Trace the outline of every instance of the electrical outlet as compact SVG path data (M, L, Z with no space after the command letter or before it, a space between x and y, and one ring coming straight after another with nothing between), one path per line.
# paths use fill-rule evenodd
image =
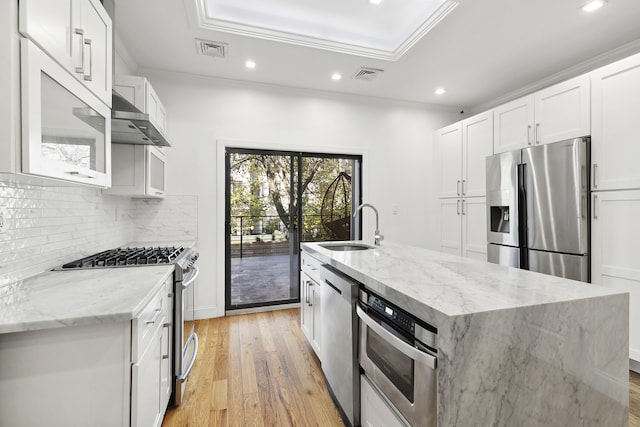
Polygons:
M8 221L7 214L7 209L3 207L0 207L0 233L4 233L6 231L7 227L7 219Z

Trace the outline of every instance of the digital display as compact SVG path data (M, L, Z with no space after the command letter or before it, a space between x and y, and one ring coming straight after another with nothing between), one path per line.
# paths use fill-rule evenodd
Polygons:
M390 307L385 307L385 311L389 316L393 316L393 309L389 308Z

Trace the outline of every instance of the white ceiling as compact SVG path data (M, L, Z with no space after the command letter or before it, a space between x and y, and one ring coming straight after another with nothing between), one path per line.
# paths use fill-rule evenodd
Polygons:
M377 59L208 29L198 11L197 4L205 0L116 0L116 32L131 57L141 69L154 69L278 85L370 96L464 108L488 105L517 95L524 88L532 90L582 72L640 50L640 0L612 0L596 13L588 14L578 9L585 0L459 0L459 5L396 61ZM200 56L196 47L195 38L228 43L227 59ZM363 81L350 78L362 66L385 70L374 81ZM257 65L252 71L244 67L246 59L253 59ZM333 81L330 77L335 72L343 73L343 80ZM439 97L433 93L438 86L448 91ZM295 3L312 3L324 0L289 0ZM286 0L270 0L281 9ZM342 2L367 2L367 0L338 0ZM390 3L404 0L384 0Z

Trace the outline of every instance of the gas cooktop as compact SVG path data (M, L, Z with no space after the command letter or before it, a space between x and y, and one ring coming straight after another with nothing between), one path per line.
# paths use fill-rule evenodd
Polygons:
M181 246L172 246L168 247L143 247L121 248L111 249L67 263L57 269L104 268L111 267L124 267L154 265L169 264L175 263L176 260L185 249Z

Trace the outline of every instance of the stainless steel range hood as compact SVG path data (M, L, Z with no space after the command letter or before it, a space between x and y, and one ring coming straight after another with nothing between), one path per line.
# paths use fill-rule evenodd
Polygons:
M111 140L112 143L165 146L170 147L171 145L164 136L152 123L149 119L149 115L142 112L116 91L112 91Z

